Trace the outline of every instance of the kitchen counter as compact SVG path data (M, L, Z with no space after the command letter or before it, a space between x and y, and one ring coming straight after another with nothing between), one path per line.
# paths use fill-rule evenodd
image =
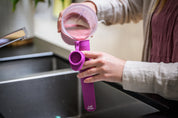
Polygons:
M0 80L0 118L18 118L22 117L29 118L55 118L55 116L60 116L64 117L77 118L81 117L84 118L100 118L98 117L107 118L113 118L117 117L126 118L135 118L139 117L148 118L162 117L166 118L171 117L164 112L160 112L160 109L151 101L136 93L125 91L122 88L119 84L102 82L98 82L94 84L95 86L96 102L97 108L95 112L86 112L83 108L83 103L82 99L80 82L76 77L77 72L72 71L68 65L63 69L57 69L44 72L37 73L23 77L19 77L14 79L4 80ZM24 55L38 53L52 52L53 53L63 60L67 60L62 62L68 64L67 57L70 52L59 47L52 45L47 42L37 38L34 38L34 42L30 44L22 46L16 47L5 47L0 49L0 59L7 59L7 57ZM0 61L0 64L5 62L4 61Z
M43 40L36 37L34 37L33 39L32 37L33 42L25 45L17 46L8 46L1 48L0 49L0 58L5 57L11 56L15 56L29 54L44 52L48 52L50 51L55 53L59 55L63 58L68 59L68 54L69 56L70 51L63 48L61 48L55 45L51 44L46 41Z

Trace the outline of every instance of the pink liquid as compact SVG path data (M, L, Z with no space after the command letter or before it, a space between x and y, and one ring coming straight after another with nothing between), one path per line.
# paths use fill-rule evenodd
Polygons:
M87 37L88 39L88 37L91 33L91 29L89 29L79 25L74 25L76 26L67 27L66 30L70 36L71 36L75 39L80 41L81 40L85 40Z
M90 28L90 27L87 21L84 17L79 14L71 13L73 14L71 14L66 18L65 25L64 25L67 32L70 36L76 40L84 40L89 37L92 31Z

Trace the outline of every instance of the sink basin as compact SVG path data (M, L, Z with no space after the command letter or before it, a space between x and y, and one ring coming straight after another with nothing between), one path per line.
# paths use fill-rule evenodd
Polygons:
M56 52L42 52L38 53L28 54L23 53L22 55L5 57L7 53L1 53L4 58L0 58L0 118L56 118L56 116L60 116L63 118L113 118L117 117L124 118L135 118L154 113L159 111L159 110L139 100L134 98L114 87L106 83L102 82L98 82L94 84L95 88L96 102L96 111L92 112L87 112L84 108L81 89L80 80L76 78L77 72L71 70L68 61L67 61L54 53L61 53L63 55L67 55L67 51L62 51L62 49L46 44L37 41L35 44L40 44L36 47L47 47ZM20 48L19 50L23 51L25 50ZM17 54L18 50L13 55ZM14 49L12 50L8 52L12 52Z
M49 72L45 72L42 74L11 80L0 81L0 118L56 118L56 116L60 116L63 118L120 118L135 118L143 116L149 114L157 112L158 110L130 96L122 92L106 83L102 82L98 82L94 84L95 88L96 100L96 111L92 112L88 112L84 110L84 106L83 105L81 88L80 84L80 80L76 78L76 72L69 69L65 69L59 70Z
M7 57L0 58L0 81L16 79L22 77L37 73L51 71L60 69L69 68L70 67L67 61L51 52L41 52L43 53L38 53L23 55Z

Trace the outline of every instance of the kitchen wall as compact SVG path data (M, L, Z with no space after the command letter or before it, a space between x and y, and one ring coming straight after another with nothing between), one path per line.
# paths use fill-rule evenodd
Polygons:
M16 8L15 12L12 12L12 6L11 0L0 0L0 32L0 37L11 32L21 28L25 26L28 31L28 35L29 37L33 36L33 31L34 27L33 21L34 11L34 7L31 0L20 0L16 6Z
M102 24L99 24L99 26L95 34L93 40L92 38L91 43L93 50L102 51L107 52L117 57L122 58L128 60L141 60L142 48L143 44L142 27L142 22L141 22L137 24L135 24L133 23L121 25L120 24L111 26L106 26Z
M141 58L142 49L143 43L142 21L137 24L132 23L128 24L120 25L106 26L102 24L99 24L96 33L95 33L93 38L91 38L91 50L96 51L103 51L111 54L117 57L123 58L129 60L140 60ZM52 14L52 10L51 6L50 9L47 4L45 6L45 3L40 3L37 8L36 11L34 19L34 34L39 37L49 42L62 47L69 50L74 50L74 46L70 46L64 43L59 33L57 33L57 18L55 18Z

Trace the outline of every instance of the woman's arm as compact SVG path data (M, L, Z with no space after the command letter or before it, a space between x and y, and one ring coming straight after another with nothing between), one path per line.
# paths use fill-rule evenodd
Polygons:
M127 61L124 68L122 80L122 84L124 89L133 91L137 92L148 93L155 93L160 95L168 99L177 100L178 100L178 63L155 63L143 62L131 61Z
M104 20L106 25L114 24L119 23L121 24L131 22L129 21L137 22L141 20L142 19L143 7L143 0L86 0L92 2L96 5L97 11L98 20Z

